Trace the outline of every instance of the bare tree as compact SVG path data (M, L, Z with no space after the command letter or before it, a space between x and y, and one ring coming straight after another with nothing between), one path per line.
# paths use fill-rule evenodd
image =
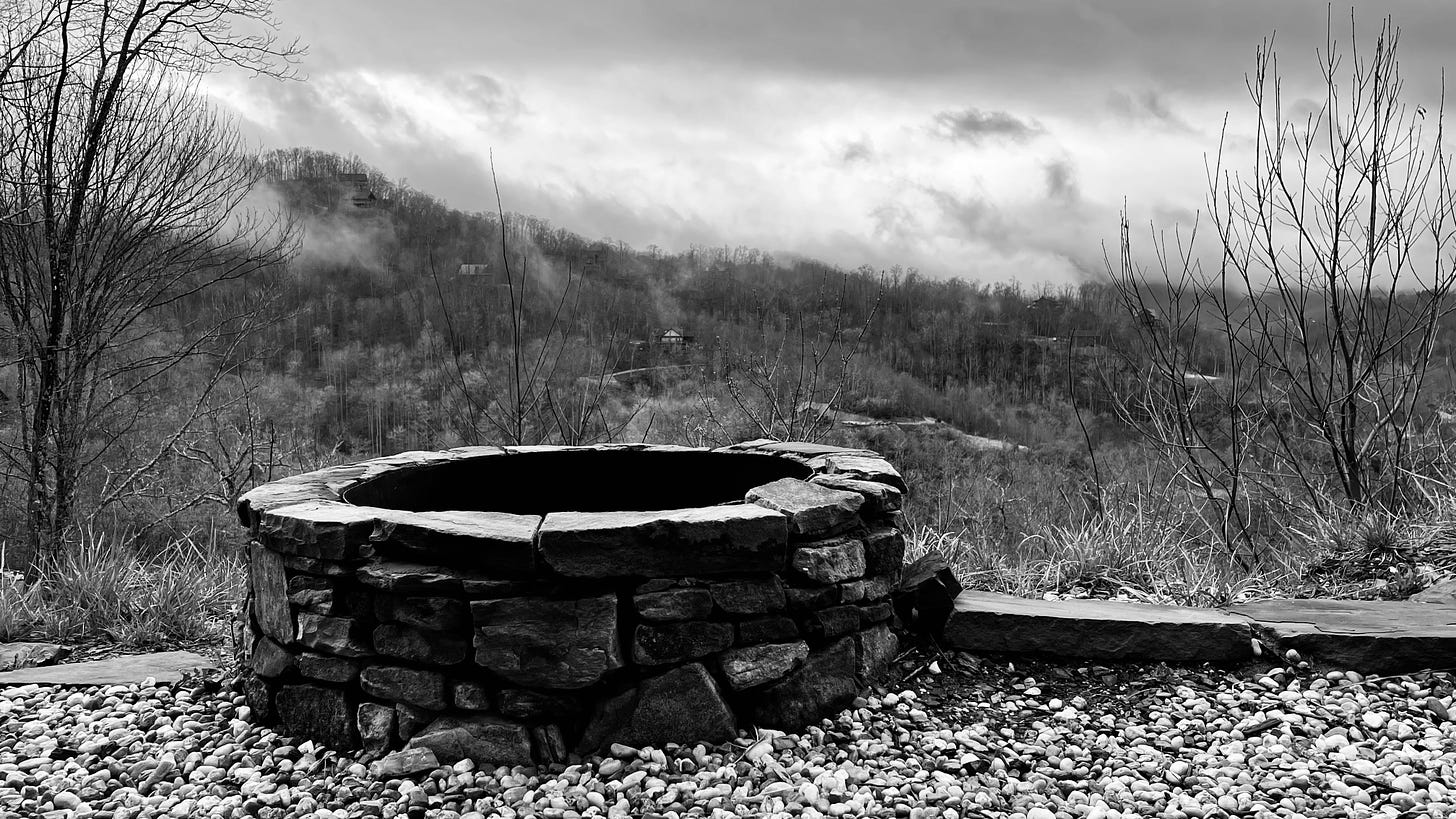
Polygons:
M17 376L15 430L0 449L6 468L21 474L26 484L26 566L33 571L36 556L61 548L75 524L79 480L146 416L145 397L161 387L175 364L240 337L258 304L235 288L226 298L243 305L239 311L217 310L217 288L274 266L290 244L287 227L247 209L244 200L261 177L261 168L229 122L207 106L195 88L199 73L223 63L283 75L297 48L274 42L267 0L174 0L164 3L111 0L24 0L9 24L0 79L0 212L0 306ZM262 35L234 33L234 26L264 31Z
M859 329L845 325L848 314L846 299L848 276L844 276L837 294L828 287L827 277L822 277L813 303L790 316L785 316L776 328L761 308L757 325L766 329L763 351L728 355L721 377L732 405L728 417L722 417L702 390L698 396L720 441L734 442L745 434L780 440L820 442L831 429L836 404L849 385L853 362L863 348L883 294L883 282Z
M612 376L617 340L617 323L613 321L604 341L594 345L578 333L586 284L584 276L567 265L560 278L560 291L553 300L532 274L530 264L541 231L531 229L530 220L505 213L492 160L492 183L497 202L501 275L489 277L481 286L495 293L480 320L499 326L499 346L487 342L477 356L465 356L456 318L432 256L429 267L444 320L451 360L445 370L449 385L463 401L464 411L455 426L468 443L584 445L617 439L643 407L639 403L617 419L608 410L616 383ZM531 333L532 306L538 306L545 321ZM512 249L521 254L513 270ZM538 265L549 266L551 262L539 258ZM615 315L616 311L609 306L605 313Z
M1125 217L1119 259L1108 266L1124 302L1139 321L1147 379L1140 398L1122 407L1152 441L1183 464L1183 475L1217 508L1229 539L1249 541L1257 527L1255 509L1269 501L1309 508L1407 505L1421 472L1413 423L1438 327L1450 312L1456 215L1453 210L1451 167L1444 145L1443 98L1407 104L1396 54L1400 31L1386 18L1369 52L1358 50L1353 14L1348 41L1340 42L1331 23L1318 65L1322 92L1312 106L1287 106L1272 38L1261 43L1247 87L1256 117L1247 149L1225 136L1208 172L1208 210L1219 253L1211 270L1198 253L1197 230L1171 238L1154 230L1155 273L1136 263ZM1242 173L1224 168L1225 152L1235 145L1251 153L1250 169Z

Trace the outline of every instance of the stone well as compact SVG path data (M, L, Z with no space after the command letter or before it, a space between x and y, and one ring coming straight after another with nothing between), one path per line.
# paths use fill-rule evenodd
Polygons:
M413 452L311 472L258 487L240 499L239 518L249 530L248 697L255 717L337 749L428 747L444 762L464 757L508 763L551 762L618 742L635 746L727 740L740 725L797 730L846 706L868 680L882 674L896 650L889 597L902 563L905 542L896 524L905 484L892 466L873 452L810 444L757 441L714 450L659 446L465 448L439 452Z

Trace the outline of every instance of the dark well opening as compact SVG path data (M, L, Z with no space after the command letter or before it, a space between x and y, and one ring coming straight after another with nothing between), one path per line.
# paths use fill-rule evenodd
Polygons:
M785 457L731 452L669 452L587 449L572 451L510 453L400 469L360 483L345 492L342 499L351 504L414 511L487 511L542 515L555 511L643 511L702 507L742 500L749 489L786 477L805 479L813 473L809 467Z

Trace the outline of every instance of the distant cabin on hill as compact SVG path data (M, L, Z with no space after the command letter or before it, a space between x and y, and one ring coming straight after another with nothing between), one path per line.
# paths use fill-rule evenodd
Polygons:
M639 353L645 353L655 357L676 358L685 357L699 347L696 337L680 328L673 327L651 333L648 339L629 341L629 347L631 348L633 361L637 361Z
M336 175L336 180L345 190L345 201L357 208L364 209L374 209L387 206L390 202L381 199L374 193L368 175L363 173L340 173Z
M677 328L668 328L659 334L655 342L660 351L670 355L679 355L684 353L691 347L696 346L696 337L688 334Z

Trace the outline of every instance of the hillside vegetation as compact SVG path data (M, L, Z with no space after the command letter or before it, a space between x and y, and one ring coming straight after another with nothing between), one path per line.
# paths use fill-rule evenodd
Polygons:
M639 441L711 446L761 436L828 441L877 448L899 466L913 490L905 514L919 551L941 551L969 584L1026 594L1063 593L1216 604L1248 595L1331 592L1401 597L1441 575L1445 492L1431 492L1418 517L1376 506L1307 505L1300 514L1270 509L1252 538L1231 539L1180 466L1134 431L1150 418L1144 397L1152 366L1139 335L1169 329L1186 351L1189 377L1214 386L1231 367L1214 327L1169 326L1152 310L1135 311L1111 280L1047 290L927 278L910 269L840 271L814 260L778 258L751 248L693 247L678 253L591 240L527 215L460 212L353 159L298 148L267 155L268 196L299 234L297 253L279 261L265 281L227 282L151 316L157 333L181 332L189 316L252 298L263 321L171 373L148 394L145 414L124 403L126 440L85 476L79 507L92 510L64 577L50 589L0 584L0 638L36 630L75 635L108 628L117 602L149 583L133 565L210 566L233 559L232 503L252 485L319 466L399 451L485 443L577 443ZM1441 332L1411 425L1441 456L1430 475L1444 477L1439 422L1452 380L1450 332ZM212 589L185 596L201 613L227 599L236 574L207 570ZM159 621L114 637L144 642L186 627ZM1214 430L1228 421L1231 404L1209 399L1197 421ZM89 589L100 577L133 579L133 591ZM1177 294L1161 290L1162 310L1175 314ZM126 493L111 492L120 474L134 475ZM6 495L6 521L24 514Z

